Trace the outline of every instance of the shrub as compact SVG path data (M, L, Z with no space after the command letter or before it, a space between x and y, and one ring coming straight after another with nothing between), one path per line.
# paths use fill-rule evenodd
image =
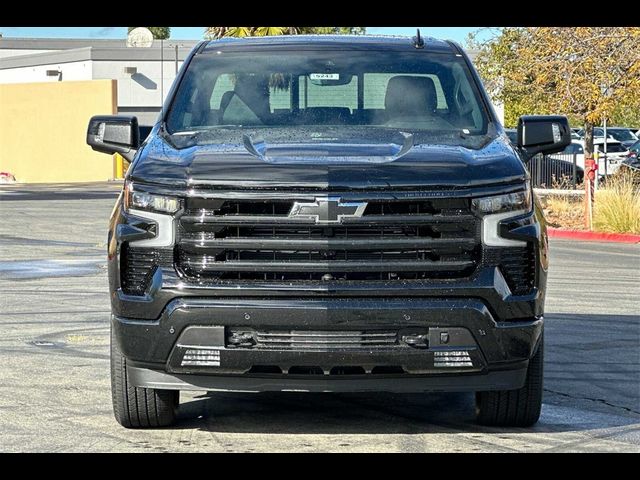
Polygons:
M574 196L558 193L553 193L545 196L542 202L545 216L548 226L567 229L582 229L584 225L584 202L582 196Z
M640 188L634 182L632 174L628 172L620 172L608 180L605 188L596 191L593 221L594 229L598 231L616 233L635 233L640 234Z

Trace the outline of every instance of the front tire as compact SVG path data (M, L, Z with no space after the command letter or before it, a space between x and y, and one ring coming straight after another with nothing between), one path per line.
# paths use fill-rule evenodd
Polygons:
M175 422L177 408L179 401L179 390L162 390L132 386L128 383L127 366L127 361L118 348L112 328L111 333L111 350L110 354L111 370L111 386L114 415L119 424L127 428L148 428L169 426Z
M541 412L543 389L544 336L541 336L537 352L530 361L528 366L525 384L522 388L515 390L496 391L476 392L476 415L478 423L489 426L529 427L535 424L538 420Z

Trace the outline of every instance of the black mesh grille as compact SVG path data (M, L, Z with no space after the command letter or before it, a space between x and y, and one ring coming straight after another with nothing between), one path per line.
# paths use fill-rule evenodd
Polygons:
M157 267L166 266L172 267L173 261L173 249L144 248L138 247L132 247L127 243L122 245L121 254L121 287L124 293L131 295L142 295L144 294Z
M313 218L288 217L295 200L252 201L246 200L189 199L184 213L179 220L177 264L178 270L186 277L197 281L220 280L318 281L323 280L390 280L467 277L475 271L481 255L478 224L467 199L401 200L369 201L362 216L349 218L338 224L317 224Z
M517 295L523 295L528 293L533 289L535 282L535 255L532 244L528 244L528 246L520 248L507 248L503 249L500 268L512 292Z
M535 278L536 256L534 246L531 242L524 247L487 248L485 252L485 263L491 265L498 265L511 291L515 295L524 295L530 293L535 285Z
M356 331L334 331L254 330L230 329L227 336L227 349L236 347L245 348L284 350L318 350L322 351L341 350L367 350L399 347L397 331L384 330Z

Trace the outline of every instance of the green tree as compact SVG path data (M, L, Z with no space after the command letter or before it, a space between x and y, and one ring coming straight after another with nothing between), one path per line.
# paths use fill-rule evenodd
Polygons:
M225 37L237 37L260 36L308 34L365 34L365 27L206 27L205 32L205 37L209 39L215 39Z
M567 115L574 124L585 124L585 154L590 157L593 153L593 126L600 123L603 119L626 118L626 111L639 103L640 81L640 27L509 27L496 30L488 41L478 43L476 34L469 37L468 46L480 51L475 63L494 100L505 104L505 124L514 126L519 115L557 113Z
M154 39L161 40L167 40L170 36L170 27L144 27L150 30L152 34ZM128 27L129 34L133 29L138 27Z
M300 34L327 34L362 35L366 33L366 27L299 27L301 30Z

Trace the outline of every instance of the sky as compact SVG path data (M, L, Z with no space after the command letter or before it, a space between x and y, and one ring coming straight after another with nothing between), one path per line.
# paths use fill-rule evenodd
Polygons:
M0 31L4 37L29 37L52 38L109 38L114 39L125 38L127 34L127 27L0 27ZM468 33L478 30L482 27L419 27L423 35L437 38L454 40L464 45ZM198 40L203 38L204 27L171 27L171 40ZM367 27L367 33L372 34L404 35L411 36L415 35L416 27ZM483 35L488 36L488 32Z

